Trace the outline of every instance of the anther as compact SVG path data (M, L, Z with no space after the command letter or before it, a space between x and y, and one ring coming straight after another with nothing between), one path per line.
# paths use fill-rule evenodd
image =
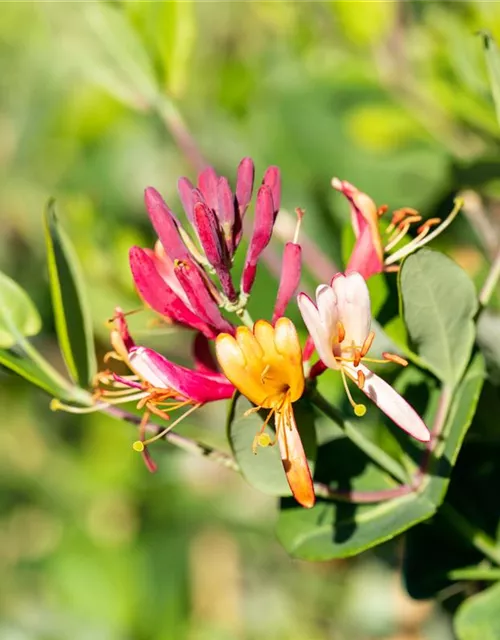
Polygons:
M382 355L385 360L393 362L402 366L405 367L409 364L407 360L396 354L392 354L387 352L383 352Z
M365 375L362 370L358 370L357 375L357 383L360 390L363 390L365 382Z
M355 367L359 366L361 359L361 351L358 349L354 349L353 359L353 363L354 367Z
M345 338L345 330L344 326L342 322L338 321L336 325L337 331L337 340L339 344L342 343Z
M441 223L441 219L439 218L431 218L427 220L424 223L418 227L417 232L419 234L424 232L425 231L427 232L431 227L437 225Z
M371 331L370 331L361 348L361 356L362 358L367 354L371 347L373 343L375 336L375 332Z
M366 413L367 410L365 405L363 404L355 404L354 407L354 412L357 417L363 417Z
M380 217L384 215L387 211L388 209L388 205L384 204L385 205L381 205L377 210L377 216Z

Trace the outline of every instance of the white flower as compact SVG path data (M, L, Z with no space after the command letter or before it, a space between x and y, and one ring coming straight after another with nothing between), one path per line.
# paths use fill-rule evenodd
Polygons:
M361 360L367 360L366 355L373 341L374 334L371 330L371 309L369 293L364 279L357 271L346 274L337 274L332 280L330 285L320 285L316 291L316 304L304 293L299 294L298 303L300 311L320 358L327 367L341 372L347 394L356 414L360 416L364 414L366 409L362 404L355 403L348 389L346 377L350 378L380 409L400 427L416 439L425 442L430 440L430 434L425 424L413 408L386 382L367 368ZM406 364L404 360L391 354L383 354L386 361L393 361Z

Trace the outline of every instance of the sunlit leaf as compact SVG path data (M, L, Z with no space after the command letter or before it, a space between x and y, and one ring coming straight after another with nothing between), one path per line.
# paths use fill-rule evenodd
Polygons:
M229 413L227 429L231 448L245 478L253 486L264 493L279 496L290 496L291 492L285 476L278 446L259 447L255 455L252 450L252 444L255 436L260 430L269 411L254 412L245 416L245 412L254 407L244 396L239 395L233 401ZM314 426L314 413L307 400L303 399L293 405L296 420L311 471L313 473L316 456L316 434ZM272 420L264 431L273 441L275 437Z
M16 282L6 275L0 272L0 347L5 348L9 348L13 346L23 337L36 335L41 330L41 318L34 304L26 293Z
M483 592L472 596L464 602L458 610L454 620L454 629L458 640L497 640L500 636L500 584L496 584Z
M56 214L54 201L50 201L47 206L44 217L48 267L53 307L60 348L70 376L83 387L88 386L97 369L90 312L87 305L84 286L78 259L70 242L59 223Z
M455 385L460 379L469 360L475 337L475 328L473 320L478 308L474 285L465 272L451 260L439 252L423 249L405 259L399 278L403 314L411 342L425 365L441 380L451 386Z
M355 555L367 549L392 538L434 514L444 498L452 470L462 443L475 411L484 377L484 366L482 356L477 354L457 389L439 442L429 464L428 474L421 485L420 490L394 499L373 504L356 504L334 501L320 500L313 509L306 510L284 502L277 528L277 535L286 550L293 556L309 560L324 560ZM331 445L328 461L322 462L322 447L318 451L318 471L321 467L328 472L320 480L332 488L353 491L376 491L394 488L395 484L389 477L373 467L373 463L365 457L364 463L353 464L360 452L337 454L334 441ZM418 456L423 460L421 451Z

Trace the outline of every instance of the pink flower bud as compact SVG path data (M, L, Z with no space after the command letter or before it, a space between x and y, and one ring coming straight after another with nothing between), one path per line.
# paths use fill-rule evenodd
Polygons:
M198 175L198 187L206 203L213 211L217 211L218 200L217 189L218 181L218 177L213 167L208 167Z
M269 166L266 171L263 180L263 184L268 186L271 190L273 202L274 217L276 217L280 207L281 201L281 177L279 168L275 166Z
M215 337L218 333L185 304L166 282L158 272L153 259L142 249L138 247L132 247L129 254L130 265L134 281L139 294L146 304L161 315L186 326L199 330L209 338Z
M240 242L243 230L243 218L250 202L252 197L255 171L254 164L251 158L246 157L242 159L238 167L236 185L236 197L237 209L234 223L233 238L233 246L235 250Z
M283 257L281 276L272 321L273 325L279 317L283 316L288 305L291 299L295 294L300 282L301 270L301 245L289 241L285 246Z
M156 232L166 253L172 260L188 258L190 255L179 233L179 222L173 213L166 204L159 193L153 187L148 187L145 191L145 204Z
M228 251L228 255L232 255L233 251L233 230L235 219L235 204L232 192L228 180L222 176L218 182L218 208L217 212L219 221L221 226Z
M193 224L193 193L194 187L190 180L185 177L181 177L178 181L178 191L179 195L183 208L190 223Z
M243 272L241 287L244 294L249 294L255 279L258 260L263 251L269 243L271 238L274 221L273 199L270 187L266 185L262 185L259 189L256 202L254 226L253 232L248 249Z

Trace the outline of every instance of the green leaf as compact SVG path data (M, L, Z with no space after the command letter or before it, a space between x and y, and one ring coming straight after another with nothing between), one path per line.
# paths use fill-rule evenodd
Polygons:
M495 41L488 32L482 32L483 43L490 82L492 94L494 102L497 119L500 125L500 55Z
M291 492L284 472L278 446L259 447L255 455L252 450L253 439L260 430L269 411L264 410L245 416L245 413L254 406L242 395L237 395L230 405L227 427L228 438L234 455L246 480L254 487L264 493L277 496L290 496ZM314 424L314 412L307 399L303 398L293 405L297 425L311 470L313 474L317 450L316 435ZM273 440L275 435L271 425L267 425L265 431Z
M47 372L37 363L20 353L16 353L5 349L0 349L0 364L47 392L51 395L64 400L74 401L78 401L74 393L66 386L58 384L56 379Z
M55 211L55 203L52 199L48 204L44 216L46 246L51 293L59 345L70 376L83 387L87 387L97 370L90 313L87 305L84 287L79 264L72 245L59 224Z
M500 584L496 584L482 592L469 598L460 606L454 619L454 629L458 640L497 640L500 636Z
M477 324L477 343L485 358L488 371L491 380L495 385L500 385L500 314L496 313L489 309L483 309L479 316Z
M5 348L9 348L15 345L22 338L38 334L41 328L41 318L34 304L26 293L16 282L6 275L0 272L0 347Z
M422 249L405 260L401 269L399 280L403 314L410 338L422 361L440 380L453 387L461 378L470 357L475 337L475 326L473 320L478 308L475 290L472 282L463 270L443 254L426 249Z
M476 354L471 363L453 398L440 440L429 463L428 473L420 487L419 491L390 500L373 504L357 504L333 501L319 500L314 508L306 510L284 502L277 527L278 538L288 552L295 557L308 560L322 560L352 556L392 538L420 522L432 516L444 499L452 470L462 443L475 411L484 378L484 363L481 354ZM377 491L397 486L392 479L365 456L363 465L355 460L362 454L355 448L348 452L340 446L340 442L334 441L327 450L320 446L315 479L334 489L344 489L350 491ZM423 451L415 450L417 459L422 460ZM410 440L408 447L416 446Z

